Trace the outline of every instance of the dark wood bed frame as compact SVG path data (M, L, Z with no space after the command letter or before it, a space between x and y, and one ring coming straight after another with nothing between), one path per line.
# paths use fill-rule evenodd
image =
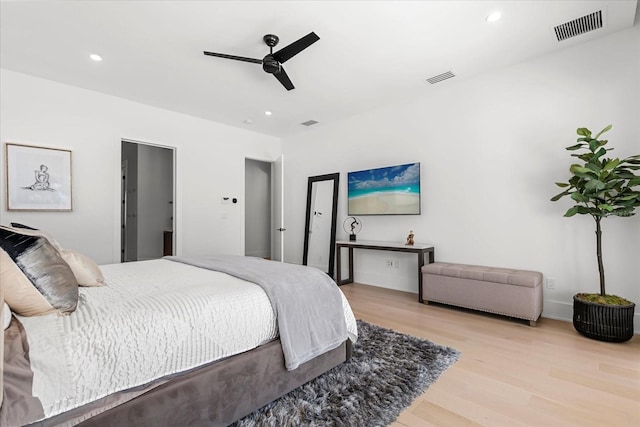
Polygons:
M155 388L113 408L91 417L77 425L84 427L106 426L227 426L351 358L351 341L347 340L335 349L323 354L291 371L286 371L280 340L274 340L253 350L196 368L173 378ZM74 410L33 424L35 426L55 426L77 417L80 413Z

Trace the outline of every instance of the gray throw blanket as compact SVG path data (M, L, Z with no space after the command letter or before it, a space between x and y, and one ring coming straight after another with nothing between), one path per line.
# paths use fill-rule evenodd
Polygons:
M325 273L315 268L266 260L260 258L224 255L203 258L167 257L164 258L198 267L222 272L258 284L266 292L275 311L287 370L294 370L301 364L337 347L348 338L346 323L342 303L342 296L334 281Z

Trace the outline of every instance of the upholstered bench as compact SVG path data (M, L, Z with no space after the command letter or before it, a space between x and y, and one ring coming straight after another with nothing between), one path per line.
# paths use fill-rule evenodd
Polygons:
M422 267L423 282L422 280L424 302L435 302L447 304L529 320L530 326L535 326L543 308L542 287L543 274L539 272L533 271L470 265L435 262Z

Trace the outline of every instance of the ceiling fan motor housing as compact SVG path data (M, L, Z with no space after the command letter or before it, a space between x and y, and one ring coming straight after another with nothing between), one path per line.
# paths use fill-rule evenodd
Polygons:
M270 55L266 55L263 59L262 66L263 64L263 70L268 73L273 74L279 73L281 70L281 64L269 54Z

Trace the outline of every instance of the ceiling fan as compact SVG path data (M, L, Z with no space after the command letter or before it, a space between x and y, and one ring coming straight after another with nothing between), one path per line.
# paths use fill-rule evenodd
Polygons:
M271 74L289 91L295 88L282 66L282 64L308 47L320 39L313 31L307 35L290 44L274 53L273 48L279 43L279 37L272 34L268 34L263 37L264 42L269 46L271 52L262 59L257 59L204 51L205 55L218 57L253 63L262 64L264 71Z

